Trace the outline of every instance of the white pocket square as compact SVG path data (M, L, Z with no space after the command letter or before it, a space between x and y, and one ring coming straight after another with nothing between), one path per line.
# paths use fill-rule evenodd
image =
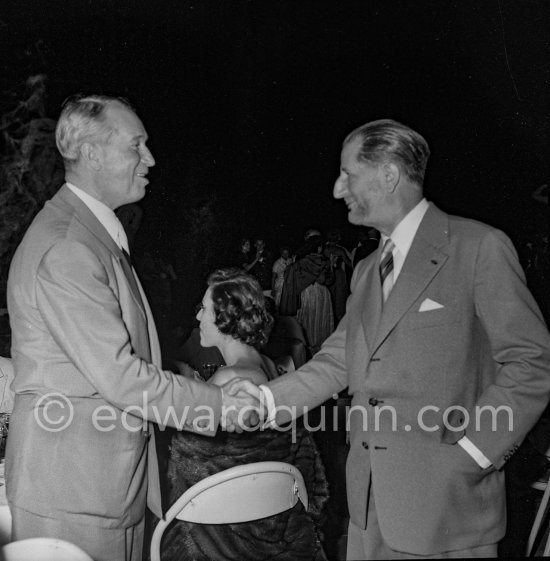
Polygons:
M418 311L420 312L424 312L443 308L444 306L435 301L430 299L429 297L422 302Z

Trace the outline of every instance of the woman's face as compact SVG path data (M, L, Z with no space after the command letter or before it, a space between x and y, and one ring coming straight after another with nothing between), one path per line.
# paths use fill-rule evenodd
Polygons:
M221 336L221 333L215 324L214 306L212 299L212 292L211 288L208 288L203 297L201 305L196 317L199 322L200 336L200 342L201 346L206 347L217 346Z
M250 241L247 240L243 242L241 246L241 251L244 253L246 253L250 251L251 245L250 246Z

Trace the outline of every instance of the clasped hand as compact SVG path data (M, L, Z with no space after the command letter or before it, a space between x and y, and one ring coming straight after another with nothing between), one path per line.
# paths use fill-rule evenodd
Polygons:
M266 411L265 402L263 398L263 393L259 387L247 379L239 378L234 378L222 386L223 392L222 412L220 424L227 432L241 432L256 426L266 418Z

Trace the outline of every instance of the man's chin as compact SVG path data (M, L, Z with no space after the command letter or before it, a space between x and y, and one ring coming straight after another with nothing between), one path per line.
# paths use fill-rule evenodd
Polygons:
M135 186L132 190L132 196L131 198L132 200L128 202L137 202L143 199L147 193L146 188L147 183L143 185Z
M355 211L350 211L348 214L348 221L352 224L360 226L366 226L366 218L363 213L358 213Z

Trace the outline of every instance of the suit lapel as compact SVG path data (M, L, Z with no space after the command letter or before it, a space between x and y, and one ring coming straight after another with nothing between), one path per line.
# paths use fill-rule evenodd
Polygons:
M443 249L448 243L448 217L431 204L420 225L394 287L383 308L372 349L372 353L380 346L396 325L419 297L448 259L448 256ZM379 287L378 292L382 292ZM372 290L373 295L376 290Z
M362 311L362 322L368 349L373 349L376 340L376 336L380 322L382 310L382 290L378 270L381 248L374 254L375 258L370 261L367 271L364 286L364 296L359 300L365 302Z
M52 204L57 204L65 208L66 212L71 212L75 219L77 220L93 234L95 238L111 252L119 263L124 273L132 294L134 301L145 317L146 315L135 276L129 264L118 246L111 237L105 228L82 200L76 195L65 185L60 190L52 200Z
M162 367L162 359L159 339L158 334L151 309L148 303L146 296L139 279L135 277L139 292L141 296L147 320L147 324L149 340L150 362L158 367Z
M130 286L132 295L136 303L146 318L146 313L143 299L141 296L141 292L137 282L136 276L134 274L132 268L127 260L124 256L120 257L117 254L116 256L119 262L124 271L127 281ZM115 243L115 246L119 249L118 253L123 254Z

